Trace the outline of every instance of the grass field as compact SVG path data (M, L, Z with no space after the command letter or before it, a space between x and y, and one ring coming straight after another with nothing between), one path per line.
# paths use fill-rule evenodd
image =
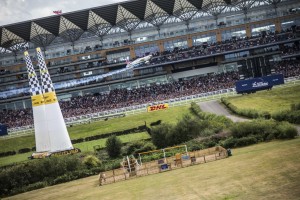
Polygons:
M262 91L254 93L255 94L242 95L228 98L232 104L236 106L241 109L253 109L261 111L267 111L271 113L271 114L278 111L282 110L286 110L290 109L290 104L295 103L300 103L300 86L299 84L294 86L282 88L275 88L269 91Z
M68 128L71 139L84 138L88 136L113 132L128 129L134 128L138 126L144 125L145 121L149 124L158 120L162 120L164 122L168 122L173 123L177 121L182 115L186 113L190 113L189 106L181 106L179 107L174 107L167 110L139 114L137 115L132 115L122 118L117 118L106 121L101 121L95 122L91 124L78 125L73 127ZM28 135L30 136L25 136L14 138L0 140L0 152L10 151L14 150L16 151L23 148L30 148L35 146L34 135Z
M94 151L93 148L93 146L98 145L100 145L100 147L105 147L105 143L107 139L108 138L103 138L105 139L94 140L92 141L75 144L74 143L74 147L80 148L83 152ZM149 134L146 132L142 132L140 133L136 133L125 135L118 136L118 138L120 138L123 144L124 143L130 142L134 141L143 140L151 138Z
M97 176L90 177L22 194L8 198L13 200L24 199L36 200L51 199L117 199L127 200L144 199L162 199L166 200L183 199L227 200L232 199L246 200L269 199L299 199L300 195L300 189L299 185L300 175L300 138L284 141L275 141L267 143L263 143L233 150L233 156L226 159L167 172L138 178L107 185L101 187L97 186Z
M28 161L28 157L32 154L32 152L28 152L30 153L18 154L12 156L2 157L0 159L0 166L8 165L8 164L25 161ZM100 147L105 147L106 138L104 139L94 140L92 141L75 144L74 143L74 147L80 148L82 152L85 152L94 151L93 146L98 145L100 145ZM134 141L138 141L147 139L151 138L149 134L145 132L140 132L142 133L133 133L131 134L118 136L124 144L125 143Z

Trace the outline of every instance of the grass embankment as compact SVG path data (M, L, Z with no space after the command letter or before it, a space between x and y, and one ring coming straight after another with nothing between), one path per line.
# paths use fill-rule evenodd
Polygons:
M229 102L239 109L253 109L255 110L264 112L265 111L271 113L269 114L273 114L276 112L284 110L289 110L291 104L300 102L300 87L299 83L298 85L282 88L275 88L269 91L260 91L253 94L242 95L233 97L228 97Z
M88 136L96 135L101 133L103 134L122 130L134 128L138 126L144 125L146 120L148 126L152 122L159 120L166 122L174 123L183 115L190 112L189 107L191 106L182 106L170 108L167 110L145 113L135 115L131 115L123 118L117 118L106 121L100 121L89 124L80 125L68 128L71 139L84 138ZM17 151L23 148L30 148L35 146L34 135L24 136L13 138L0 140L0 152L11 151ZM17 155L0 158L0 166L12 163L26 160L29 154L28 153L24 154L17 154ZM76 147L82 148L83 151L88 151L93 150L93 146L98 145L104 147L105 139L101 139L92 141L80 143L73 145ZM123 142L127 142L144 139L148 139L149 135L145 133L135 133L126 135L120 137Z
M299 183L300 177L300 153L298 150L300 147L300 138L292 140L280 141L275 141L267 143L263 143L233 150L233 156L229 158L205 164L185 168L164 173L157 174L98 187L98 177L94 176L22 194L7 199L28 199L32 200L37 199L95 199L99 198L104 199L120 199L124 200L128 199L132 200L137 199L213 199L243 199L248 200L255 199L299 199L300 193Z

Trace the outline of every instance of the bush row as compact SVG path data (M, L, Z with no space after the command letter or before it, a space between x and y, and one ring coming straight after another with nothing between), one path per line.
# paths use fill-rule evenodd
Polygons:
M291 111L296 111L300 110L300 101L299 103L295 103L291 104Z
M251 136L255 136L258 141L268 141L274 139L290 139L294 138L297 134L297 130L294 126L287 122L279 122L272 120L254 120L250 122L245 122L237 123L233 126L231 128L231 133L234 138L241 138Z
M4 157L14 155L17 153L14 151L8 151L6 152L2 152L0 153L0 157Z
M298 124L300 124L300 110L294 110L292 109L291 111L287 110L277 112L272 115L272 118L278 121L287 121L291 123Z
M6 167L1 169L0 174L0 198L3 197L41 188L48 186L66 182L77 179L97 174L102 171L116 169L120 167L120 160L113 160L108 163L101 163L98 159L93 156L87 156L82 159L82 155L76 154L78 155L72 155L57 157L51 157L43 159L33 160L29 162L21 163Z
M230 102L227 98L222 97L221 100L222 103L230 110L234 113L238 115L239 115L254 119L257 118L262 118L269 119L271 118L271 114L270 113L265 111L263 112L258 111L254 109L240 109L235 106L232 104Z
M219 144L219 142L225 139L226 139L227 135L223 134L217 134L204 138L197 138L189 141L185 143L187 145L188 149L188 151L195 151L212 147L220 145Z
M150 126L156 126L161 124L162 120L158 120L158 121L150 123Z

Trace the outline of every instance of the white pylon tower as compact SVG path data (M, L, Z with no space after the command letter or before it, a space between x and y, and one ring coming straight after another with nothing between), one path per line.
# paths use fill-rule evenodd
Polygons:
M40 67L40 72L42 91L44 99L45 104L45 115L47 123L47 131L49 135L51 145L50 150L51 153L56 152L67 150L74 149L69 136L63 117L57 98L52 81L45 62L41 49L37 48L36 50L37 54L39 69Z
M46 126L47 128L47 123L45 115L45 108L44 99L40 86L39 82L32 63L28 53L26 50L24 53L26 65L27 67L28 77L30 89L32 103L33 115L34 123L35 135L36 151L37 153L48 152L50 151L50 141L48 132Z

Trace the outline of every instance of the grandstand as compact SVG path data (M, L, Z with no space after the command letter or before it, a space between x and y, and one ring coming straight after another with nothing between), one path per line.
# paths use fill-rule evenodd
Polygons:
M47 60L48 68L55 86L62 109L64 117L71 119L75 117L127 107L210 92L226 90L234 87L234 82L239 79L268 75L274 73L283 73L285 77L300 76L300 57L300 13L297 9L300 5L299 0L266 0L262 1L254 0L202 0L135 0L77 11L4 26L0 27L0 123L6 124L9 128L13 128L32 125L31 101L29 93L26 66L23 57L23 51L28 49L30 55L34 55L35 48L41 46ZM149 64L103 78L101 75L125 68L127 60L131 60L151 54L153 58ZM32 56L32 60L36 62L36 57Z

